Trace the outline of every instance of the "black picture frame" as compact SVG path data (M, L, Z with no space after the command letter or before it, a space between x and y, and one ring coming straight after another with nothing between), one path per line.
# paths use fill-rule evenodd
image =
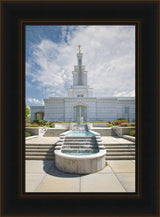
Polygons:
M159 62L160 42L159 22L160 18L159 1L153 0L144 0L138 1L134 0L92 1L40 1L1 0L0 4L1 12L1 71L0 75L1 87L0 125L1 150L0 154L1 158L0 176L1 210L1 216L159 216L159 198L160 194L159 183L159 143L160 139L159 132L159 110L160 106L159 77L160 66ZM64 25L69 23L86 24L94 23L95 24L124 24L135 23L137 31L136 56L136 142L137 146L136 151L137 160L136 167L136 177L137 189L136 193L114 193L110 194L104 193L71 194L59 193L24 193L24 173L25 169L24 160L24 107L25 103L24 44L24 25L26 22L35 24L39 23L44 24L51 22L56 23L60 22Z

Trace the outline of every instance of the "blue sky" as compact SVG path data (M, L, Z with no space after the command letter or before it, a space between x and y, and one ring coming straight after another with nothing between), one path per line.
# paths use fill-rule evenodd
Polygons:
M67 97L67 90L72 84L72 74L73 68L77 63L76 55L78 51L78 45L81 44L83 56L83 64L86 65L86 69L88 72L88 84L93 90L93 96L98 97L120 97L135 96L135 26L60 26L52 25L36 26L26 25L26 59L25 63L26 83L26 102L28 106L35 105L43 105L43 99L45 98L58 96L59 97Z

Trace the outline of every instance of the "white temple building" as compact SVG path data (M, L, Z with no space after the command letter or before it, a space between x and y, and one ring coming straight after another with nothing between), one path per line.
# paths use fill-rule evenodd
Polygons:
M78 116L81 108L81 115L84 121L100 121L98 120L107 121L113 121L119 118L124 118L131 122L135 121L135 97L115 97L97 98L92 95L92 91L93 89L88 86L87 76L88 72L85 69L85 65L82 65L82 60L83 54L82 54L79 45L79 52L77 55L78 65L74 66L74 71L72 72L73 76L73 85L68 90L68 97L49 97L48 99L44 99L44 106L30 106L31 110L31 121L36 119L50 121L77 121Z

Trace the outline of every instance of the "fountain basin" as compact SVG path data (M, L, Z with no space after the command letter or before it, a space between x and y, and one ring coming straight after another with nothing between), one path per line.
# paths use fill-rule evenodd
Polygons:
M57 168L62 171L71 173L80 174L87 174L96 172L103 169L105 166L105 157L106 151L104 150L99 150L99 152L94 154L82 155L71 155L64 153L61 152L61 150L55 150L55 163Z
M94 136L96 136L94 134L88 131L80 132L72 132L74 131L70 132L67 134L65 135L68 137L79 136L77 137L82 136L82 137L85 136L91 136L89 137Z

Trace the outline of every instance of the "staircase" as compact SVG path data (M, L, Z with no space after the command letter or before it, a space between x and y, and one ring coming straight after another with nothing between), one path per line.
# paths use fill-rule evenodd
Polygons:
M98 152L98 146L95 137L91 137L88 136L84 137L65 137L62 147L62 152L65 153L78 153L78 152L86 154L89 153L93 153ZM133 142L128 141L127 143L106 143L108 144L103 143L104 148L105 146L106 152L106 161L109 160L135 160L135 143ZM25 159L28 160L54 160L54 150L55 144L33 144L31 139L30 143L25 145Z
M130 142L123 144L119 143L115 144L116 143L112 144L104 144L104 146L106 150L106 160L135 160L135 143L131 142Z
M29 143L31 144L26 144L25 147L25 159L28 160L53 160L54 158L54 145L52 144L35 144Z
M99 151L95 137L85 136L83 137L65 137L62 147L62 152L65 153L95 153Z

